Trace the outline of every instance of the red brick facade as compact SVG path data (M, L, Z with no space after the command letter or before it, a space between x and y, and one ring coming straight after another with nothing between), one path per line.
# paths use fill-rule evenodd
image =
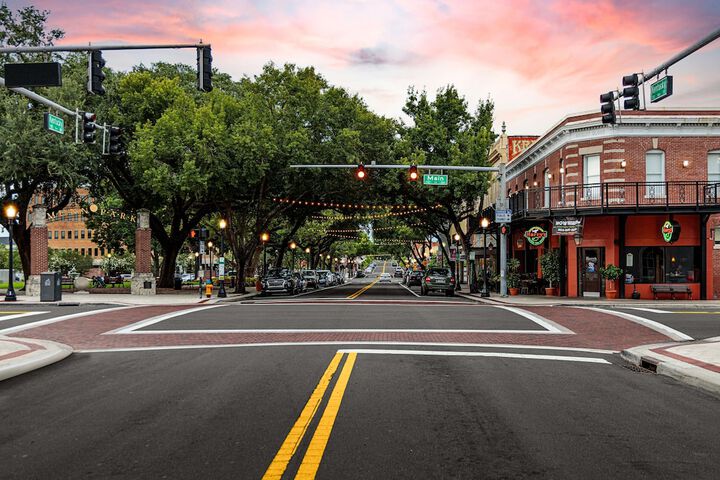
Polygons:
M135 274L146 273L151 273L151 229L136 229L135 254Z
M31 244L30 271L30 275L38 275L44 272L47 272L49 268L48 249L48 231L47 227L31 227L30 240Z

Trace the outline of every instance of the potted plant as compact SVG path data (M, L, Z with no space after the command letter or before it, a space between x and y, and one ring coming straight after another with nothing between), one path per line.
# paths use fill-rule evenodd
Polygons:
M604 268L600 268L600 275L605 279L606 283L606 297L612 299L617 298L617 280L623 275L623 270L613 264L609 264Z
M519 260L515 258L507 259L506 275L506 279L509 292L510 296L519 295L519 289L520 277L518 272L520 265Z
M546 295L551 296L557 295L557 288L552 284L558 283L560 278L559 255L557 250L549 250L540 257L540 261L543 278L549 282L549 287L546 288Z

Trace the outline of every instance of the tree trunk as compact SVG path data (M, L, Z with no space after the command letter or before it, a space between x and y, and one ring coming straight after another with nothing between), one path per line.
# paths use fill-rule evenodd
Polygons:
M235 293L247 293L245 285L245 276L246 260L244 256L239 256L236 263L237 264L236 273Z
M160 271L159 281L157 286L160 288L173 288L176 266L177 257L181 249L184 242L176 243L178 242L168 242L167 244L161 246L163 254L163 260Z

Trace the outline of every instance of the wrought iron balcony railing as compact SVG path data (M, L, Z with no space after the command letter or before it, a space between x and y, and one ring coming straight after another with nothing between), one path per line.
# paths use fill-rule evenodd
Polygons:
M697 211L720 212L720 183L699 181L670 181L668 182L632 182L570 185L525 189L510 197L510 206L514 216L568 215L578 213L590 214L615 213L666 211L689 212Z

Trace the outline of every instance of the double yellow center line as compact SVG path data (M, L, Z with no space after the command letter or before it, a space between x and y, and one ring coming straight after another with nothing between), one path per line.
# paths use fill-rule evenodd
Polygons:
M334 356L299 416L264 475L262 480L280 480L297 450L308 429L316 413L330 383L341 362L344 353L337 352ZM334 423L356 359L357 353L349 353L317 427L315 431L294 479L311 480L315 478Z
M357 298L375 285L380 279L380 277L374 280L374 281L367 285L366 285L359 290L348 296L347 299L355 299ZM381 274L385 272L386 264L387 263L383 263L383 266Z

